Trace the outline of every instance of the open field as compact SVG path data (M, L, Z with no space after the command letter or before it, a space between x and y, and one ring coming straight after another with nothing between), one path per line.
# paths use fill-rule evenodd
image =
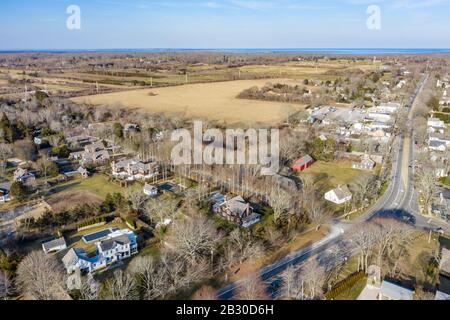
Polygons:
M140 68L128 68L126 69L116 68L105 70L79 69L55 75L56 77L66 79L77 79L84 82L98 82L104 84L110 84L115 83L121 86L130 87L142 85L158 87L172 85L185 85L187 79L189 84L199 83L247 79L255 77L266 78L286 77L299 80L300 79L311 78L325 80L333 80L335 77L325 74L331 70L341 70L357 68L363 70L372 70L378 66L369 61L360 61L356 62L344 61L320 61L316 63L296 61L285 63L277 63L269 65L259 64L240 66L233 66L202 63L190 64L186 65L174 63L167 63L166 70L152 71L144 70Z
M325 192L340 185L348 184L355 180L359 175L366 175L371 174L361 170L353 169L351 166L351 162L347 161L333 162L328 162L318 161L309 168L299 174L299 176L311 176L321 190Z
M363 71L372 71L380 65L370 60L336 60L320 59L316 61L295 61L240 65L204 62L192 63L164 60L151 68L141 63L140 67L130 61L118 58L108 67L94 65L81 62L74 65L63 60L54 62L50 67L21 68L17 66L10 68L0 67L0 86L3 90L2 97L17 97L22 92L23 82L27 81L31 89L45 90L51 95L66 97L76 97L89 95L97 93L105 93L146 88L161 88L161 87L251 79L264 79L287 78L301 81L305 79L314 80L333 80L347 70L359 69ZM9 83L8 79L22 82L22 84ZM61 67L56 69L55 64Z
M288 103L271 102L237 99L236 96L245 89L255 86L262 86L269 82L293 84L299 84L299 82L285 79L275 79L271 80L244 80L188 85L173 87L137 90L74 98L73 101L99 105L105 104L120 105L145 111L161 113L179 113L189 116L234 123L244 122L249 123L277 123L284 120L283 109ZM297 105L291 105L299 111L305 106Z
M102 203L103 199L99 196L89 191L79 189L81 190L74 190L62 192L51 196L46 202L52 207L53 212L60 212L66 210L70 210L76 207L83 205L97 205ZM66 200L70 199L70 201Z
M95 197L99 198L104 199L108 193L125 193L130 190L134 190L142 186L138 183L134 183L131 187L127 188L122 188L113 182L108 180L107 176L101 174L97 174L87 179L77 179L64 183L58 185L51 191L55 193L55 195L51 197L59 197L64 198L64 194L71 194L71 200L73 192L87 192L92 200Z

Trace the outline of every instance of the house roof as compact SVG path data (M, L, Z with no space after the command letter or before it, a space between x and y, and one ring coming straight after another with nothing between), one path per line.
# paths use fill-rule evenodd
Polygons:
M210 199L212 202L217 203L221 203L225 202L225 196L222 194L218 192L215 192L211 194Z
M84 249L78 248L71 248L62 259L62 261L66 269L75 265L80 259L87 260L86 252Z
M229 200L224 203L229 209L232 212L242 218L244 214L249 206L249 204L240 196L236 196L236 197Z
M255 219L257 219L261 217L261 215L255 212L252 213L252 214L248 216L243 218L243 223L251 221Z
M294 162L294 166L302 166L307 164L315 160L309 155L305 155L305 156L299 159Z
M48 251L58 247L66 245L65 239L62 237L57 239L56 239L43 243L42 246L45 251Z
M439 277L439 283L438 287L439 291L444 293L446 294L450 294L450 279L449 277L442 274L440 274Z
M146 163L141 161L140 160L131 158L132 159L124 159L114 163L114 167L117 169L125 168L129 168L132 170L137 170L141 171L150 170L156 163L151 161Z
M0 190L2 190L4 192L8 193L10 189L12 184L10 183L12 182L4 182L6 183L1 183L0 186Z
M337 198L341 200L346 198L350 196L352 196L352 194L348 188L347 185L342 185L344 186L339 186L339 187L333 190L337 197Z
M443 247L441 253L440 266L439 264L440 271L450 275L450 250L447 248Z
M381 294L395 300L412 300L413 298L413 290L408 289L400 286L391 282L384 280L381 285L380 291L380 295Z
M429 142L429 146L431 147L435 147L446 146L446 143L443 141L441 141L433 140Z
M15 170L14 175L17 177L21 177L27 174L28 174L28 170L21 168L19 168Z
M440 291L437 291L435 296L435 300L450 300L450 295Z
M130 242L128 235L124 234L100 242L100 246L103 251L107 251L112 249L118 245L122 245L129 244Z
M435 138L437 139L446 141L450 139L446 134L440 133L431 132L429 135L430 138Z
M153 185L149 184L145 184L144 187L144 191L150 191L148 192L153 191L156 189L157 191L157 187Z
M81 174L85 174L89 173L87 169L81 166L77 169L77 172Z

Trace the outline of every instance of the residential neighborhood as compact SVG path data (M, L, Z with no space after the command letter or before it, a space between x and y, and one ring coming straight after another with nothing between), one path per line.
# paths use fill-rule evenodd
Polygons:
M160 3L131 1L106 5L95 0L86 7L98 6L103 16L83 7L83 29L50 30L41 24L57 24L62 19L52 14L62 6L35 8L43 16L32 20L35 28L2 28L8 33L40 34L26 42L47 44L63 30L67 37L65 50L0 50L0 301L36 300L109 301L114 300L183 301L182 317L208 308L187 309L195 300L226 301L225 306L260 306L259 300L269 307L295 300L299 316L306 301L370 300L381 301L450 300L450 250L450 51L441 49L269 49L195 49L224 43L227 37L213 26L227 21L227 32L243 39L239 44L272 41L308 48L317 42L319 29L331 37L362 18L338 11L338 5L302 4L289 1L256 1L188 2L160 24L158 13L180 5L178 0ZM122 49L71 49L89 33L98 47L128 35L125 43L153 42L141 48L156 48L182 33L175 26L186 20L187 12L197 12L204 39L189 46L190 37L173 47L194 49ZM307 19L299 35L291 33L296 20L289 12L340 12L346 21L333 28ZM382 3L383 17L400 8L416 14L412 20L428 19L425 12L443 1L428 3ZM128 26L120 18L114 26L106 22L119 5L124 19L128 10L154 12ZM392 32L392 26L383 23L383 28L353 34L347 42ZM112 37L97 38L94 33L104 34L103 28L117 30ZM363 13L368 9L355 0L351 7ZM280 24L270 23L284 15L291 17ZM116 306L129 314L136 307ZM192 37L190 24L181 29ZM167 317L173 313L173 306L167 306ZM401 37L399 47L411 40ZM0 46L11 45L7 36ZM1 20L11 26L13 17ZM265 30L264 39L254 29Z

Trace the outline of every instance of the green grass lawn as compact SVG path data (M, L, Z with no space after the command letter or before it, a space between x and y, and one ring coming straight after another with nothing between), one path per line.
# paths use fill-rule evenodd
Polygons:
M450 186L450 174L449 176L441 178L440 179L439 181L443 184L449 186Z
M82 236L88 234L96 232L102 230L112 228L116 228L123 229L130 228L124 223L112 222L104 225L91 228L78 232L71 232L65 234L65 238L67 242L68 247L75 247L84 249L88 252L92 252L95 251L95 242L87 244L82 240Z
M108 193L125 193L131 190L136 190L142 187L142 183L136 182L131 186L127 188L122 188L118 185L113 182L108 180L108 177L102 174L96 174L91 177L87 179L77 179L69 181L65 183L60 184L54 187L51 191L55 193L71 191L80 190L85 190L90 192L104 199Z
M346 161L342 162L330 162L318 161L311 166L311 167L300 173L299 172L299 177L306 176L311 176L317 184L321 191L326 192L340 185L348 184L354 181L358 175L365 175L369 174L363 171L351 168L351 163Z

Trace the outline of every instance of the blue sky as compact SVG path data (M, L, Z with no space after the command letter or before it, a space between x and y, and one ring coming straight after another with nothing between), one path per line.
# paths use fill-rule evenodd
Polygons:
M95 49L118 48L446 48L450 47L450 0L221 0L13 0L0 0L0 50L15 49ZM70 30L66 29L67 7L73 4L81 8L81 30ZM381 9L381 30L370 30L365 26L368 16L366 12L368 5L378 5Z

